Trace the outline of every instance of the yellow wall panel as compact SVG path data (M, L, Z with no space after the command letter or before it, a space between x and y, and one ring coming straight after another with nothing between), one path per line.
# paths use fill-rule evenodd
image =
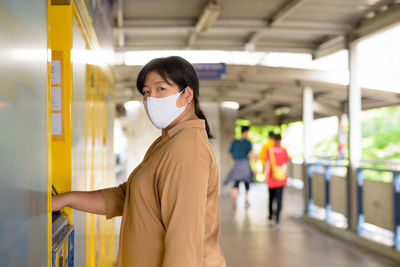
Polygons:
M63 130L61 136L49 135L49 150L51 156L48 169L52 172L48 179L50 188L52 182L59 193L70 191L72 187L72 151L73 147L72 138L73 128L72 119L74 90L84 90L84 108L78 111L85 113L81 118L84 122L84 152L79 151L79 156L84 153L84 183L79 183L78 188L74 187L75 190L93 190L115 185L114 162L112 147L113 110L109 111L115 107L112 87L113 77L109 67L92 65L87 61L85 69L85 79L83 87L73 88L72 62L71 57L73 34L80 34L86 42L86 49L80 52L90 51L95 53L99 46L93 28L88 29L83 25L93 25L87 23L83 24L81 20L90 21L91 19L85 5L79 4L80 11L74 1L70 5L54 6L48 5L48 46L54 57L59 56L62 63L62 122ZM116 257L115 252L115 226L112 220L107 221L104 216L88 214L85 217L85 259L85 266L114 266ZM52 112L51 107L51 64L48 68L48 77L49 81L48 90L48 112L49 122ZM64 209L69 216L70 221L73 225L71 209ZM73 19L75 19L75 24L79 29L79 33L73 31ZM51 229L50 227L48 241L51 245ZM49 206L49 225L51 225L51 215ZM51 261L51 252L49 248L49 265ZM74 116L76 121L80 116ZM49 132L51 128L49 124Z
M114 185L116 177L108 175L113 172L113 165L109 161L109 154L114 152L109 150L108 142L112 142L112 138L108 136L109 131L109 127L114 127L108 118L109 99L108 95L111 84L106 77L106 75L100 67L92 65L87 65L86 76L86 110L85 115L88 122L85 126L86 130L87 150L86 158L87 166L87 181L91 190L100 189ZM88 218L89 222L91 235L87 240L87 249L86 247L87 257L86 266L113 266L115 263L115 244L116 246L114 225L113 221L106 221L104 216L93 215Z
M52 183L60 194L71 190L71 141L72 137L71 118L72 89L71 59L70 54L72 46L72 9L70 5L56 6L50 5L48 15L48 22L51 34L50 37L50 48L52 52L52 56L55 55L59 56L62 63L62 70L61 74L63 86L62 102L62 134L63 138L59 139L56 135L52 135L51 149L52 151ZM72 221L72 213L68 207L63 210L70 216L70 224Z

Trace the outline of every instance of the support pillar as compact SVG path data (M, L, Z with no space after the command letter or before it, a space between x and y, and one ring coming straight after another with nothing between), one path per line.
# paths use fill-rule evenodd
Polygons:
M349 133L348 137L349 159L348 180L349 196L349 227L352 231L356 231L358 219L357 208L357 169L360 165L361 153L361 89L358 85L357 68L357 42L349 40L347 44L349 56L349 79L348 96L349 118Z
M229 154L229 149L232 141L235 137L235 129L236 125L235 123L238 116L238 110L226 107L220 106L220 140L221 138L220 145L221 149L220 156L221 163L219 167L220 167L220 194L226 196L230 195L231 191L231 186L221 186L224 180L233 166L234 162Z
M312 194L311 189L311 182L309 179L307 164L309 164L311 160L312 156L312 133L313 111L313 91L311 87L304 87L303 90L303 123L303 156L304 154L303 163L303 171L304 193L304 199L305 203L304 207L305 207L304 213L307 213L308 208L309 204L309 200Z

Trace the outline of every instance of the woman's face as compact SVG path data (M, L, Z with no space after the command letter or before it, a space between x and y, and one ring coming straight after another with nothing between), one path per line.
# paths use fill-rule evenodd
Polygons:
M174 94L179 93L179 87L172 81L168 79L168 83L156 72L154 71L147 74L142 92L143 92L143 101L146 101L147 97L163 98ZM193 92L188 86L185 91L181 94L177 100L176 105L178 107L182 107L186 104L190 103L193 98Z
M161 98L169 96L175 94L179 92L179 87L170 80L168 80L168 84L156 71L155 73L154 71L147 74L142 92L145 101L150 95L150 97Z

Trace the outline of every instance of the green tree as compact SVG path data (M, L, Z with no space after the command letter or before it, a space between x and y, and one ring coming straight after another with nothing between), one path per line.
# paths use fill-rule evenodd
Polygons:
M389 159L400 158L400 106L394 106L390 107L387 107L365 111L363 112L362 125L362 155L363 159Z

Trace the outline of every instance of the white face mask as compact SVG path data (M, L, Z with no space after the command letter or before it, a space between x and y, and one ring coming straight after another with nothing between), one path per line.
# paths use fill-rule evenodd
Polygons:
M176 102L181 93L185 91L184 90L176 94L161 98L149 97L143 102L147 114L152 122L157 128L162 129L166 128L171 123L185 110L186 106L180 107L179 108L176 106Z

